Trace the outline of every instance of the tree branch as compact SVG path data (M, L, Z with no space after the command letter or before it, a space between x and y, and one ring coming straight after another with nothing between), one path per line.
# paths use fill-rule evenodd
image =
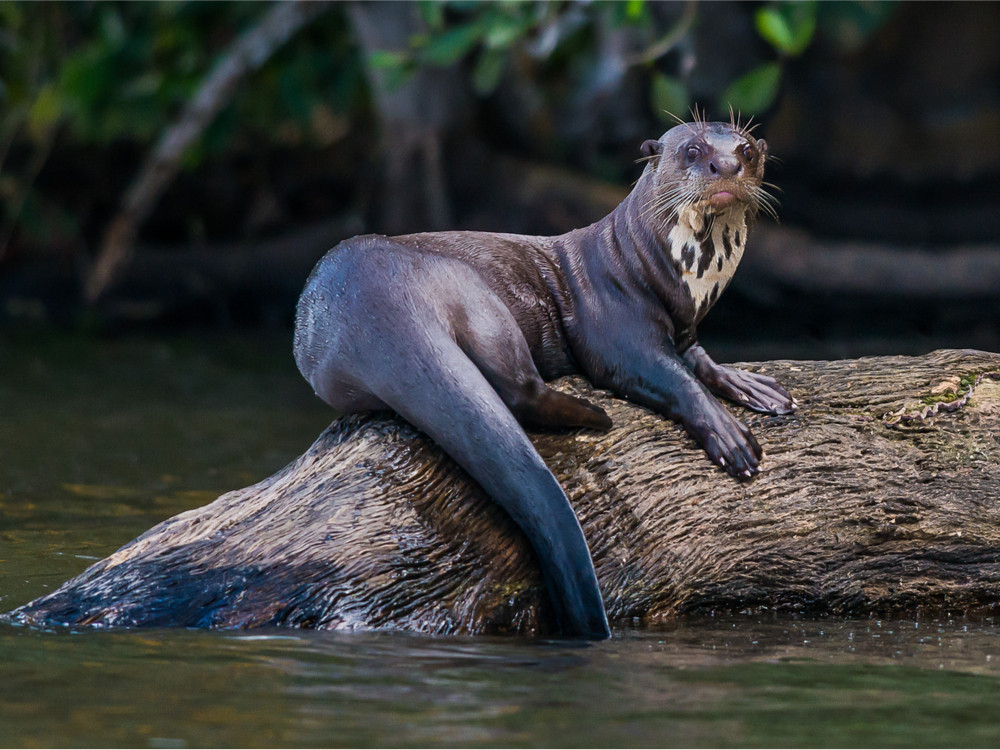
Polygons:
M237 38L208 74L178 119L164 132L125 194L119 213L110 223L105 233L99 253L85 280L84 296L88 303L94 303L116 278L122 268L130 261L138 230L178 171L184 154L228 102L243 79L266 62L271 55L303 27L320 15L328 6L328 2L297 0L274 3L257 25Z

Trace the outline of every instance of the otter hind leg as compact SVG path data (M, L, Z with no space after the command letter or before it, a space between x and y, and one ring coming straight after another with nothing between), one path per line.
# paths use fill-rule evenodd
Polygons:
M519 411L512 410L522 423L548 428L587 428L602 431L608 431L614 423L602 408L584 399L557 391L542 383L542 389L528 401L526 407L520 407Z
M468 314L465 328L460 332L459 344L521 424L549 429L572 428L587 428L606 432L613 423L602 408L584 399L554 390L544 382L533 360L526 340L511 313L498 302L491 301L484 314Z
M508 369L504 371L491 369L475 359L473 360L496 390L501 399L522 425L550 429L583 428L606 431L612 427L612 420L602 408L584 399L557 391L546 385L532 365L530 371Z

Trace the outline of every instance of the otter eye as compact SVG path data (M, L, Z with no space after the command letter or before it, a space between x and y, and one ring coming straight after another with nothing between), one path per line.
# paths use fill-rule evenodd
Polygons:
M697 159L701 154L701 149L698 147L693 145L688 147L686 153L688 160L693 161Z
M741 149L741 153L743 157L747 162L751 162L755 159L756 155L756 151L752 145L748 144L744 144Z

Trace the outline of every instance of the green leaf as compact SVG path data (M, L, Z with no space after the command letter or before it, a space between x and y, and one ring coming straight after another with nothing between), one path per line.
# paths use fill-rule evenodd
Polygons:
M673 121L672 115L679 115L687 110L690 99L687 89L681 81L674 77L656 73L651 84L650 95L652 107L659 118L667 123Z
M372 69L390 69L404 67L409 61L409 55L405 52L385 50L376 50L370 54L368 59L369 65Z
M487 96L493 92L500 83L506 64L506 54L500 49L486 49L480 54L472 74L472 81L475 91L481 96Z
M62 104L60 95L55 85L50 83L40 89L28 112L27 126L29 134L33 139L38 140L45 136L54 124L58 121L62 114Z
M526 30L526 26L515 19L504 19L489 25L486 31L484 39L486 46L492 49L503 49L510 46L524 35Z
M433 30L440 30L444 25L444 10L445 4L440 0L420 0L418 6L421 17L428 27Z
M381 71L383 75L383 82L387 89L394 90L405 84L410 78L414 70L413 61L409 53L398 51L380 50L371 53L368 59L368 64L371 69Z
M768 109L774 102L778 94L781 75L781 65L777 62L763 64L734 81L723 93L719 102L719 111L726 111L730 106L736 111L744 115L756 115Z
M759 34L775 48L783 52L794 44L794 40L792 31L782 14L775 7L762 7L755 13L755 24Z
M470 23L431 37L427 43L419 50L420 56L423 61L435 65L445 66L453 64L461 59L479 42L482 35L482 30L479 23Z
M626 17L631 21L637 21L641 19L643 15L645 3L644 0L627 0L626 5Z
M786 2L759 8L755 14L755 23L758 33L778 51L783 54L794 57L802 54L808 46L814 35L816 27L817 7L816 2Z

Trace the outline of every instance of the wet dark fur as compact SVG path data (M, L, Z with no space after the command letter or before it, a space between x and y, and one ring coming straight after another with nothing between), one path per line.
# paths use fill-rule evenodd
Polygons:
M591 226L555 237L458 232L356 237L337 245L316 265L299 302L295 340L295 361L321 398L343 413L390 408L424 431L472 475L524 530L537 553L565 635L607 637L609 630L587 545L567 498L520 426L610 428L610 420L599 407L548 388L544 381L578 371L597 384L679 422L717 464L743 479L757 473L762 451L747 428L731 416L711 392L763 412L786 413L795 407L790 395L771 379L715 365L696 341L696 325L722 291L718 282L697 301L689 288L731 253L735 234L724 226L719 243L712 240L716 220L751 217L767 201L761 185L767 145L733 123L697 123L680 125L642 147L648 163L635 188L615 211ZM686 221L693 227L690 258L671 255L670 232ZM724 190L733 197L721 212L705 201Z

